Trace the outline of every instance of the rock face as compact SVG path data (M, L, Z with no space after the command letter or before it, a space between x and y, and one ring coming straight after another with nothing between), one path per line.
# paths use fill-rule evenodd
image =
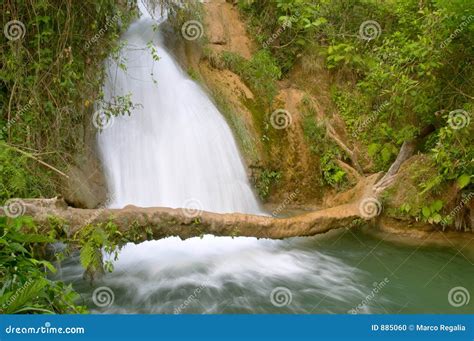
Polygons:
M79 208L88 208L90 209L98 207L106 201L107 197L107 189L105 176L96 150L96 134L99 133L92 123L93 112L90 112L90 116L86 116L86 122L83 122L84 127L83 148L74 155L74 163L70 165L66 171L68 178L62 178L61 194L69 205Z
M91 209L99 206L106 201L107 194L107 190L102 168L97 159L93 158L86 158L83 163L77 165L71 165L67 171L69 178L64 181L63 196L68 204L74 207Z
M206 16L205 20L206 28L206 34L213 49L219 52L224 51L228 51L236 53L247 59L251 57L253 48L252 47L252 42L247 35L245 25L239 17L239 14L236 8L230 4L222 0L210 0L205 3Z
M170 30L166 40L167 47L171 49L184 68L192 72L214 100L232 130L247 168L248 177L258 184L264 171L277 171L282 174L278 181L278 186L273 186L267 201L281 203L288 195L298 192L295 203L316 205L321 202L322 192L319 165L319 156L312 152L303 130L302 120L303 116L302 103L304 98L308 97L306 92L296 88L292 82L285 81L277 82L278 93L271 108L261 103L257 95L252 91L251 84L241 76L226 68L222 60L222 52L229 52L248 60L252 59L254 52L260 49L251 38L246 29L245 19L241 17L238 9L232 1L210 0L204 2L205 18L204 24L207 40L204 46L198 43L176 38L176 34ZM293 123L286 129L276 130L270 124L271 113L277 110L283 110L290 113ZM323 115L317 119L322 123Z

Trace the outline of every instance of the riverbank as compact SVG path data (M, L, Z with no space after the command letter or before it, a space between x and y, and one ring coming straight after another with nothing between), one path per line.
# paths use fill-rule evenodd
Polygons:
M443 231L429 224L425 223L410 221L402 221L387 217L383 217L375 223L362 228L363 232L380 239L402 245L415 246L435 246L453 248L460 254L466 257L472 262L474 262L474 232Z

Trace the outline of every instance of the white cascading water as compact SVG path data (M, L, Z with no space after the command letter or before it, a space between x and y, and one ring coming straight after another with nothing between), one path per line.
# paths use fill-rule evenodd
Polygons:
M223 213L232 212L263 214L249 184L243 164L231 132L224 119L203 90L187 76L164 48L158 33L153 27L156 23L141 5L144 15L129 28L123 38L126 43L120 54L120 61L126 63L126 72L118 67L114 60L107 63L107 78L104 87L105 101L113 101L113 97L131 94L132 103L141 105L129 115L113 118L113 124L98 134L98 142L111 196L110 207L123 207L130 204L138 206L186 207ZM275 307L270 298L271 290L284 284L295 293L291 298L283 292L284 299L291 299L294 303L286 308L288 312L312 312L312 306L305 306L306 296L298 296L297 292L303 289L306 295L324 295L335 300L355 301L364 293L353 278L361 274L336 258L316 251L303 240L283 241L258 240L254 238L239 238L204 236L183 241L178 238L171 238L134 245L129 243L122 249L113 273L104 277L101 284L115 291L115 303L106 308L99 308L97 312L119 313L228 312L268 312ZM77 263L62 268L61 275L64 280L81 284L82 267ZM148 44L151 40L160 60L154 60ZM199 298L183 306L187 299L199 294ZM300 286L306 282L310 288Z
M119 62L125 62L126 70L121 69L116 61L110 60L107 66L107 76L104 88L104 102L114 103L114 97L131 95L131 102L137 106L130 116L113 118L112 124L98 135L100 152L107 177L111 198L110 207L120 208L130 204L143 207L183 207L222 213L240 212L257 214L262 212L248 182L247 176L231 131L215 106L199 85L189 78L163 47L159 33L152 28L157 23L152 18L143 17L130 26L123 39L128 44L122 50ZM159 60L154 60L148 42L152 42Z

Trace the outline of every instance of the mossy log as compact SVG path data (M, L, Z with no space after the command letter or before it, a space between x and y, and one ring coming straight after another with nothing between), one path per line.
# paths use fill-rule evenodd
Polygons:
M173 236L177 236L183 239L209 234L217 236L239 236L276 239L301 236L310 236L326 232L332 229L348 226L353 220L360 217L357 205L348 204L335 207L293 217L281 219L277 218L236 213L230 214L220 214L203 211L201 212L160 207L146 208L131 206L121 209L81 209L68 207L62 199L30 199L22 201L26 209L25 214L32 216L35 222L40 228L45 233L56 225L58 221L65 225L69 235L73 235L86 226L111 222L116 225L121 232L126 233L131 229L151 231L152 236L143 234L143 239L135 240L139 242L148 239L159 239Z
M324 233L330 230L348 226L355 220L359 218L367 218L360 209L360 202L369 195L378 176L367 177L358 195L351 203L341 205L287 218L278 218L237 213L225 214L192 211L185 209L178 209L158 207L147 208L130 206L120 209L101 208L95 209L83 209L69 207L63 199L23 199L19 204L24 215L32 216L40 231L46 233L53 228L57 228L59 222L64 228L68 235L72 236L82 229L87 226L112 222L125 235L132 230L139 232L133 243L151 239L155 240L175 236L185 239L208 234L216 236L237 236L276 239L280 239L292 237L311 236Z

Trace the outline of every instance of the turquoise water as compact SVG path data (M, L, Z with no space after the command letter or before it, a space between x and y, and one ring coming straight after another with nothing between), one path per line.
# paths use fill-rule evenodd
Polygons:
M82 279L82 272L76 256L62 263L59 277L70 283L81 293L83 303L96 313L335 313L473 313L474 303L470 296L474 294L474 263L461 248L421 247L397 245L368 235L360 231L342 229L329 234L306 238L297 238L281 241L259 240L252 238L220 238L209 236L182 241L176 238L127 246L122 251L114 272L91 284ZM101 290L107 292L100 295Z

